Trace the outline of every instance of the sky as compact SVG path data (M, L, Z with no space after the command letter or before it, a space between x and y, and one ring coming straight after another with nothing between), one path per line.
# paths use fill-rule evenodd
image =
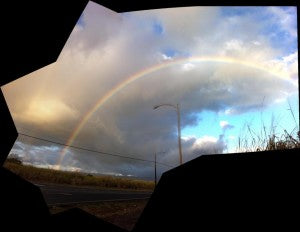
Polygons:
M237 152L238 138L251 140L250 130L258 135L264 128L271 133L273 128L276 135L280 136L285 129L290 133L297 133L299 116L298 77L297 12L296 7L189 7L117 13L90 1L83 12L56 62L42 68L6 85L1 87L18 131L21 133L65 144L152 161L156 151L158 162L169 165L158 164L158 175L179 164L177 132L177 114L174 108L166 106L153 110L153 105L164 104L179 104L181 117L183 163L205 154L228 153ZM41 167L123 176L152 180L154 176L154 163L100 154L59 145L20 135L11 151L26 163Z

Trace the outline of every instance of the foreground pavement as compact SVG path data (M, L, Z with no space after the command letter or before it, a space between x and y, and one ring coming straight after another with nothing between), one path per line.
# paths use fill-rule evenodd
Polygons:
M128 200L143 199L147 199L151 197L152 192L148 191L140 191L118 190L112 190L98 189L94 187L83 187L71 186L52 184L44 184L36 183L34 184L40 188L45 200L48 205L56 205L65 204L97 202L106 201L117 201Z

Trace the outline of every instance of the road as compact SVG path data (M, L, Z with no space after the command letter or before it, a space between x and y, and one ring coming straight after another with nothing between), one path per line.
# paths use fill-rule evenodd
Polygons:
M69 186L53 184L39 184L35 183L36 186L40 187L41 190L47 204L52 205L71 204L76 203L110 201L134 200L135 199L145 199L149 198L152 192L133 191L119 190L105 190L99 189L92 187L83 187Z

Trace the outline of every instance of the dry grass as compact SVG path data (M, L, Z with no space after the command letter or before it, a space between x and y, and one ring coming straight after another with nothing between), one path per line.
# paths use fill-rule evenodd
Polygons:
M282 150L287 149L300 148L300 135L299 126L296 119L293 111L289 103L289 108L291 115L294 120L295 126L293 130L289 132L284 129L282 133L277 132L277 128L281 126L276 121L273 115L270 121L270 125L267 129L266 123L262 119L262 112L261 115L261 126L260 131L254 131L251 127L251 123L245 123L243 129L242 127L243 135L239 135L238 142L236 152L250 152L272 150Z
M98 176L76 172L71 172L54 170L50 169L39 168L27 165L24 165L15 159L8 158L3 166L8 169L27 180L35 182L39 182L52 183L73 185L80 186L96 186L102 188L117 189L140 190L154 190L154 185L153 181L147 181L135 179L128 178L124 178L108 176Z
M257 151L278 150L291 149L296 148L300 148L300 130L296 133L290 132L289 134L286 130L281 134L275 132L267 133L266 132L262 135L254 132L248 124L247 127L248 133L245 133L244 136L240 136L238 139L238 145L236 151L239 152L253 152Z
M265 134L265 135L261 137L260 135L256 133L249 127L248 129L250 136L246 137L248 136L239 137L238 140L237 152L253 152L257 151L278 150L291 149L296 148L300 148L300 131L298 131L296 136L294 133L288 133L285 129L283 134L279 135L278 133L273 133Z

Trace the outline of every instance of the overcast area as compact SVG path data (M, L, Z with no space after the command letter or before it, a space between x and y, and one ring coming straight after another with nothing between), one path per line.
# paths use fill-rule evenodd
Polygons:
M177 117L175 109L168 106L153 110L154 105L165 103L180 104L182 136L183 162L185 162L204 154L232 152L239 132L245 121L249 117L259 118L265 109L266 120L270 120L271 112L283 118L280 125L285 129L292 130L295 123L288 110L287 99L293 103L295 117L299 118L298 99L298 69L297 22L296 7L190 7L142 11L119 14L90 1L56 62L2 87L6 99L18 131L30 135L62 143L71 143L76 146L154 161L154 151L158 152L158 162L173 166L179 165L177 133ZM62 155L64 147L20 135L11 152L21 157L24 162L43 167L137 177L148 179L153 179L153 163L124 159L70 148ZM149 72L117 91L92 114L74 139L69 140L72 133L86 115L102 97L135 74L153 67L180 59L184 60ZM171 167L158 165L159 174ZM193 57L210 57L210 59L193 59ZM253 125L254 129L258 129L260 125ZM236 62L228 62L229 58Z

